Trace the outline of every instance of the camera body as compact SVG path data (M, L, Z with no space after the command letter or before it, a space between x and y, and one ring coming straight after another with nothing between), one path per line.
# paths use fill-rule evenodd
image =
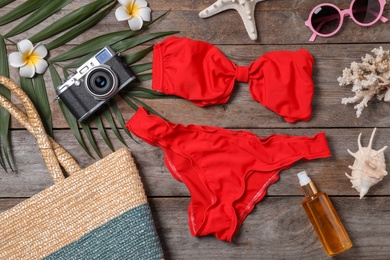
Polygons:
M135 75L123 62L117 53L107 46L102 49L94 56L77 69L75 75L70 76L64 84L56 88L57 95L64 103L70 111L76 118L80 122L87 120L117 93L136 79Z

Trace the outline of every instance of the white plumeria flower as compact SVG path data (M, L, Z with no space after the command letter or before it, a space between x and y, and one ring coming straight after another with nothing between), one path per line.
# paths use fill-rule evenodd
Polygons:
M19 68L19 73L21 77L31 78L36 74L34 73L42 74L47 70L48 64L44 58L48 53L48 52L45 46L39 43L34 47L31 41L25 39L18 43L17 46L19 52L14 52L9 55L9 62L12 67Z
M131 30L140 30L143 25L143 21L151 21L151 9L147 7L148 2L144 0L117 0L122 5L116 9L115 16L118 21L123 21L127 20Z

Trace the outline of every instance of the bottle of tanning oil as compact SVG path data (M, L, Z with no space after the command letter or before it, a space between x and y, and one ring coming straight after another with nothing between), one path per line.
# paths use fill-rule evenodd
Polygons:
M319 192L305 171L298 173L298 176L301 188L306 197L302 204L326 252L330 256L334 256L343 253L352 247L352 243L332 204L328 196L325 192Z

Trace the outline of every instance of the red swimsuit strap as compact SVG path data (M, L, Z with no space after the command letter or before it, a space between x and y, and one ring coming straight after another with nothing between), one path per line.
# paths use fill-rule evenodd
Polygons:
M217 47L206 42L172 36L159 43L154 47L152 88L167 94L176 95L191 101L199 106L222 104L227 102L231 95L235 81L245 82L249 84L250 91L253 98L267 108L284 117L286 121L292 123L298 120L309 121L312 109L311 105L314 88L312 77L313 58L307 50L303 49L296 51L277 51L266 53L248 66L238 66L227 58Z

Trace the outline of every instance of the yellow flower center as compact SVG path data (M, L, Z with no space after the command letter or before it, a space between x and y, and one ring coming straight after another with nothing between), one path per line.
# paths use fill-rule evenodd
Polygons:
M32 54L28 55L24 55L23 60L27 63L33 63L33 64L37 63L37 62L39 58L39 57Z
M138 15L139 13L140 8L138 4L137 4L135 0L134 2L130 2L127 6L126 8L129 15L133 17Z

